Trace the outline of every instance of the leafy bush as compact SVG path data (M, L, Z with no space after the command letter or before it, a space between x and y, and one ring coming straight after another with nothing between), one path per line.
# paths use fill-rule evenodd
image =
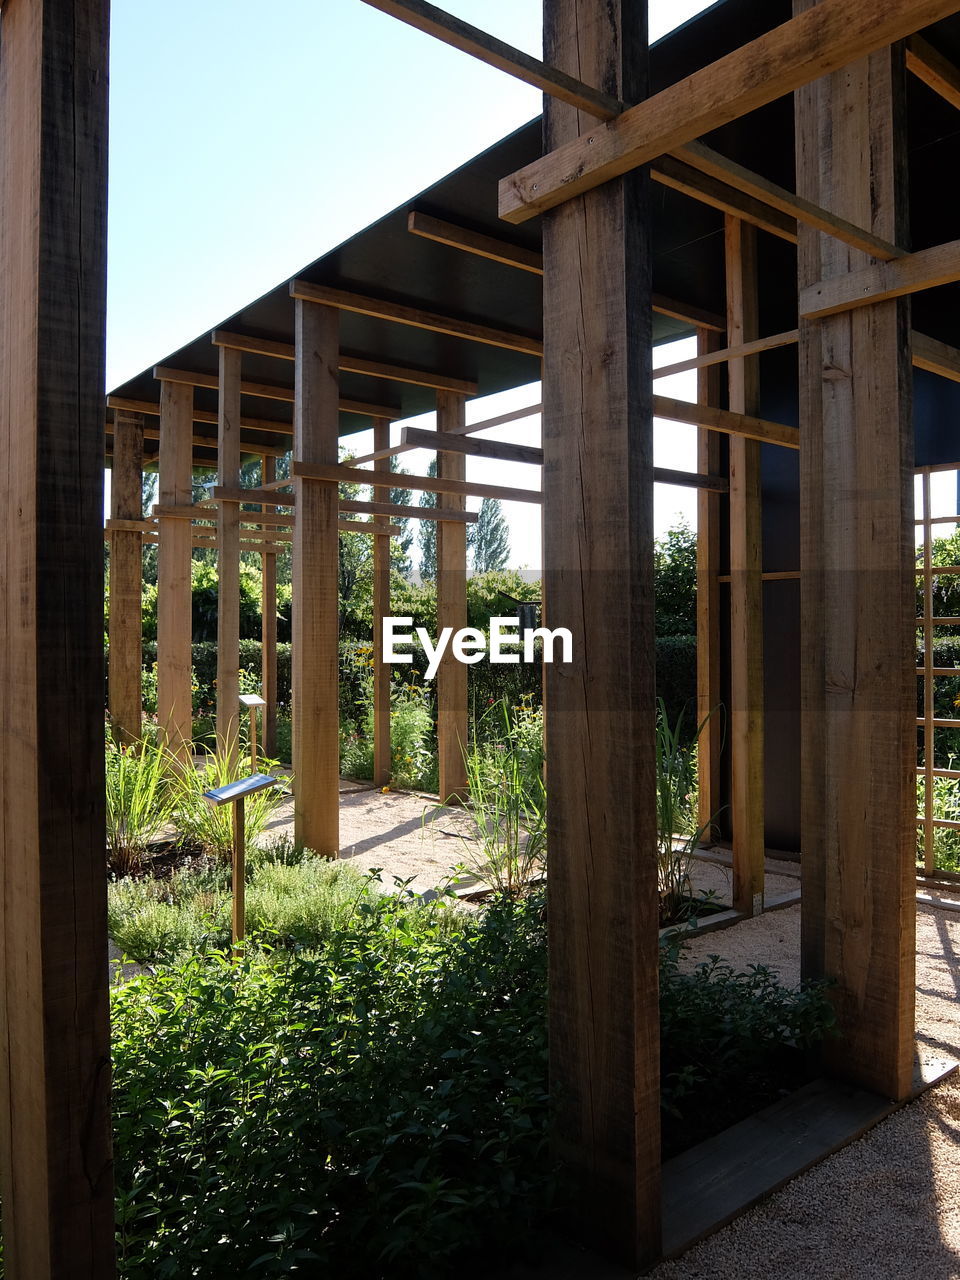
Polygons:
M163 748L144 742L119 746L108 734L106 742L106 816L108 869L116 876L129 875L138 870L149 845L160 837L172 815L172 796L169 774L169 758Z
M204 798L204 793L234 781L237 775L236 767L229 752L218 752L207 757L206 763L198 768L177 771L173 793L173 805L180 842L196 847L209 856L229 859L232 848L232 805L211 807ZM254 845L282 800L280 788L268 788L247 798L245 805L245 836L247 845ZM278 762L262 759L257 762L262 772L269 773L279 768Z
M482 917L451 912L442 905L415 909L393 894L365 896L347 926L332 933L314 957L295 952L231 965L225 956L196 957L113 990L115 1144L120 1272L128 1280L228 1276L329 1275L345 1280L444 1275L465 1259L517 1253L517 1243L551 1204L556 1177L547 1155L545 952L540 907L530 902L500 902Z
M696 634L696 596L697 534L684 520L655 542L654 553L656 632L658 636L691 636Z

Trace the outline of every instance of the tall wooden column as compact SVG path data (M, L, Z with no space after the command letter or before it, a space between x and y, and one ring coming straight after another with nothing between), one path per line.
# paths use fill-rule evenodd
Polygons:
M238 753L239 715L240 549L240 504L233 502L220 502L217 521L218 593L216 734L218 750L225 753L235 766ZM218 453L218 478L220 486L237 488L241 482L240 424L241 406L241 351L221 345L219 352Z
M801 492L803 965L805 976L831 978L841 1037L826 1044L827 1059L835 1071L890 1098L904 1098L910 1091L914 1055L915 853L915 592L913 532L910 303L896 299L801 325ZM809 86L796 94L798 193L884 238L907 248L903 47L895 45ZM833 238L800 229L800 287L866 266L868 257Z
M390 571L391 549L390 539L382 535L373 535L373 651L374 785L382 786L389 782L392 769L390 719L390 705L391 671L383 662L382 621L390 613ZM390 425L388 420L376 419L374 423L374 451L389 448ZM373 495L374 501L389 501L389 486L374 487ZM375 460L374 470L390 473L390 459ZM376 524L385 525L389 523L389 517L373 517Z
M647 176L636 170L544 214L544 565L550 625L572 630L573 662L547 667L550 1056L560 1150L579 1179L575 1211L588 1238L636 1268L656 1258L660 1247L660 1167L657 861L656 857L650 230ZM646 4L639 0L546 0L543 55L548 63L632 103L647 95ZM546 148L552 150L596 125L567 105L548 99L545 104Z
M734 435L729 442L730 593L731 749L731 812L733 843L733 907L749 916L763 911L765 842L764 829L763 612L761 498L761 444L757 441ZM728 341L733 346L759 339L756 228L728 214L725 220L725 243ZM759 358L733 359L728 364L730 410L759 417Z
M264 548L261 557L262 590L261 651L261 694L266 704L262 712L262 733L264 754L269 758L275 758L277 749L277 688L278 672L277 649L277 555L276 550ZM269 455L262 455L261 476L264 484L272 483L276 478L276 458ZM266 530L275 526L263 526Z
M131 743L140 739L141 731L142 697L142 532L135 529L114 529L110 534L108 697L112 728L118 743ZM143 415L117 410L114 417L114 447L111 480L111 515L113 519L139 521L143 516Z
M697 723L704 725L698 744L698 826L705 830L705 839L710 840L710 829L721 807L721 782L720 761L723 739L724 713L721 702L720 593L720 494L699 489L697 498L698 512L697 535ZM719 475L721 466L720 434L704 428L698 428L698 471L704 474ZM720 365L698 369L698 403L720 406ZM722 347L722 334L702 328L698 333L698 355L703 356Z
M114 1203L111 1156L103 750L103 500L108 6L105 0L4 0L0 62L0 495L4 526L0 621L0 732L5 747L0 756L0 1178L5 1274L13 1280L105 1280L114 1275Z
M187 767L192 761L192 523L189 517L161 516L158 521L158 578L157 679L158 724L167 748ZM192 434L193 388L182 384L162 381L160 398L159 503L165 506L190 506L192 498Z
M468 707L467 666L456 659L448 647L437 672L439 795L442 802L465 799L467 794L467 775L464 755L468 739ZM440 521L437 525L437 632L448 626L455 632L467 626L466 576L467 572L466 522ZM437 428L439 432L454 430L465 423L465 398L461 393L437 391ZM438 456L438 476L445 479L465 480L465 454L439 451ZM466 510L465 498L446 495L443 504L457 510Z
M338 683L339 567L338 488L335 482L296 478L296 512L293 553L293 765L295 777L295 840L320 855L336 857L339 851L339 726ZM296 386L294 412L294 460L335 465L338 459L339 407L338 376L339 354L339 312L305 300L296 300Z

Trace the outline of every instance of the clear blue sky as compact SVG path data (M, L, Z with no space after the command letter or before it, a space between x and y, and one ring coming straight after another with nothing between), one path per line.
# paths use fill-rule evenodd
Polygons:
M359 0L277 0L268 6L248 0L114 0L112 21L108 349L107 386L112 387L196 336L540 112L542 98L534 90L375 11ZM443 7L533 54L541 53L541 0L447 0ZM508 508L517 564L539 565L539 515L534 507ZM650 0L652 36L658 36L707 6L702 0ZM659 432L658 463L690 468L690 430L676 427ZM676 511L692 512L690 495L674 488L658 493L657 526L669 526ZM537 401L537 387L473 407L473 419ZM504 484L536 485L535 469L498 471ZM497 436L534 442L536 421ZM484 466L471 459L469 476L487 480ZM410 454L410 470L426 465L426 456ZM692 395L688 385L671 393Z

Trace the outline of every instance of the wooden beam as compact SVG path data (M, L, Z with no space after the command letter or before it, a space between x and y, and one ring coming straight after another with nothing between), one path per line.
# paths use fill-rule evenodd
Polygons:
M956 0L861 0L853 9L847 0L822 0L819 4L633 107L608 124L599 125L504 180L500 184L500 217L518 224L752 112L818 78L956 12Z
M167 749L177 757L183 768L192 767L192 584L191 575L192 553L190 524L180 518L162 517L159 521L157 655L158 726ZM172 382L161 383L161 431L158 495L161 507L190 504L192 495L191 421L193 390L188 385Z
M340 352L339 365L341 371L352 372L386 380L454 391L470 396L477 395L477 382L367 359ZM224 330L215 330L210 338L214 345L234 347L240 351L270 356L290 361L295 359L295 345Z
M105 0L7 0L3 7L0 94L0 484L4 525L0 625L2 755L0 759L0 921L0 1195L3 1211L3 1263L10 1280L112 1280L114 1269L114 1199L111 1146L103 751L102 566L108 5Z
M914 1056L916 785L915 585L909 303L891 299L815 322L801 321L801 780L803 845L802 956L804 976L829 978L840 1034L823 1048L829 1069L887 1098L902 1099L910 1095ZM908 224L903 50L883 50L805 89L796 99L798 191L895 243L905 243ZM833 239L802 228L798 258L800 289L864 268L865 255Z
M296 778L294 820L296 842L322 856L339 857L339 577L338 492L336 483L306 482L293 470L297 511L293 557L293 771ZM293 467L311 465L323 467L335 464L338 454L338 387L339 315L334 309L299 299L296 304L296 389Z
M906 47L906 63L908 70L946 101L955 108L960 109L960 70L923 37L917 33L908 39Z
M229 760L228 776L234 776L239 753L240 681L240 510L238 504L220 503L217 512L217 552L218 574L216 738L218 750ZM218 480L220 486L240 485L241 351L224 347L219 349L218 444Z
M799 330L795 329L740 345L721 348L716 344L706 344L700 341L700 353L695 357L669 365L654 369L653 376L655 380L694 370L698 370L748 356L759 354L766 351L797 343L799 338Z
M669 298L660 294L652 294L652 312L681 321L697 328L705 328L720 332L724 331L725 323L723 318L708 310Z
M542 356L542 340L525 335L509 332L468 321L436 314L417 307L366 297L300 280L293 280L289 286L292 297L379 319L536 356ZM379 416L393 417L393 410Z
M219 384L217 376L163 366L156 366L153 370L153 376L158 380L180 383L190 386L217 389ZM295 401L295 389L281 384L254 382L248 380L241 383L241 394L291 403ZM384 417L392 421L401 415L401 407L376 404L340 398L339 403L339 412L374 417ZM260 429L292 432L289 425L268 420L256 420L261 424ZM248 419L246 426L252 423Z
M843 275L815 282L801 289L799 300L800 317L808 319L822 318L856 308L903 296L960 280L960 240L917 252L890 262L866 266Z
M468 798L465 756L468 740L467 667L448 649L440 663L437 675L439 794L441 802L463 802ZM443 521L437 527L436 553L437 573L437 634L448 626L454 634L467 626L467 599L466 592L467 558L466 524ZM465 399L448 393L437 394L437 435L452 433L465 424ZM456 486L465 493L465 458L462 452L441 450L438 454L438 481ZM465 496L447 498L448 508L465 510ZM456 441L457 447L465 442L462 437ZM408 485L408 477L403 478L404 487Z
M545 354L543 377L544 583L550 626L571 629L574 662L546 665L548 828L550 903L548 916L550 1063L558 1150L572 1179L571 1219L595 1247L616 1255L634 1274L660 1255L659 1016L657 985L658 906L654 772L653 586L650 222L647 177L639 171L565 204L543 219ZM545 6L545 58L606 85L627 101L646 96L646 4L641 0L550 0ZM582 123L570 108L547 101L544 129L549 150L577 141Z
M376 786L383 786L389 783L392 771L391 732L391 667L384 663L382 621L390 614L390 588L391 546L386 538L376 538L373 549L372 634L373 652L373 781ZM382 449L390 444L390 424L382 419L374 423L374 449ZM389 501L389 485L373 489L374 498L380 500L386 505ZM390 460L385 458L375 463L374 471L390 473ZM374 516L377 525L386 525L386 516Z
M542 253L511 244L495 237L477 232L412 209L408 214L408 231L420 237L542 277L543 273L543 262Z
M652 470L654 483L693 488L715 494L729 492L729 483L726 477L717 474L703 473L695 473L656 467Z
M417 448L438 450L443 443L443 451L510 462L523 463L542 466L543 454L540 448L505 442L475 439L466 435L444 442L438 440L439 432L407 427L401 429L401 442ZM453 435L452 431L443 435Z
M799 433L797 428L760 419L748 414L742 414L705 405L654 395L653 402L655 417L706 427L730 435L795 449L799 449Z
M520 80L529 85L598 119L607 120L615 118L624 107L618 100L539 60L423 0L364 0L372 7L395 18Z
M142 692L142 530L132 528L124 529L115 525L109 535L110 572L109 577L109 707L112 730L118 744L131 744L141 738ZM111 480L111 515L115 522L140 521L142 517L143 441L143 419L141 415L118 413L114 422L115 446Z
M403 488L409 490L439 493L464 497L488 497L503 501L515 501L539 504L541 497L540 491L462 481L440 477L422 477L403 474ZM335 481L339 483L371 484L370 472L337 464L323 465L294 461L291 472L295 477Z
M795 229L797 221L830 235L883 261L889 261L906 255L906 251L824 208L802 198L729 159L700 142L689 142L673 153L677 158L710 177L726 182L748 195L789 216Z
M443 507L428 508L424 507L341 499L338 504L340 512L358 513L373 515L384 515L397 519L415 519L448 520L470 523L476 522L477 514ZM295 505L297 495L258 489L240 489L213 487L211 501L247 503L255 502L287 507ZM282 523L286 518L263 515L262 519L271 523ZM255 513L241 512L241 519L253 518ZM373 476L363 482L370 485ZM369 477L371 473L360 473ZM198 511L196 507L187 510Z
M698 825L710 841L721 809L721 756L724 739L724 710L722 706L719 568L721 561L721 516L720 501L715 490L704 488L698 494L696 607L697 615L697 725L701 726L697 754L698 778ZM705 479L720 472L722 463L720 435L701 427L698 431L698 468ZM721 396L720 370L716 364L703 363L697 370L698 403L717 407ZM698 334L698 354L705 360L717 351L721 339L714 333L702 329Z
M960 382L960 350L922 334L914 330L912 336L912 361L914 366L954 381Z
M742 191L727 182L711 177L675 156L660 156L651 166L651 176L659 183L724 213L730 213L753 225L790 243L797 243L796 219L773 208L766 202Z
M462 432L450 432L450 434L472 434L512 422L525 419L540 414L543 405L539 404L514 411L472 424L464 423ZM410 451L419 446L401 443L351 459L351 465L357 466Z
M748 917L762 914L764 901L765 853L762 543L761 442L734 434L729 444L730 606L730 683L731 819L733 842L733 908ZM734 347L754 341L759 327L759 296L756 229L728 215L725 226L725 260L728 334ZM728 363L729 403L732 411L753 415L760 409L759 360L754 356L735 358Z

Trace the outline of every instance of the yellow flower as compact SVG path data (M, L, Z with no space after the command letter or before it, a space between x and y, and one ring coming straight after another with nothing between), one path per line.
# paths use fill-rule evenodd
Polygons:
M389 786L385 786L381 788L381 792L382 794L386 794L390 792L390 788Z

